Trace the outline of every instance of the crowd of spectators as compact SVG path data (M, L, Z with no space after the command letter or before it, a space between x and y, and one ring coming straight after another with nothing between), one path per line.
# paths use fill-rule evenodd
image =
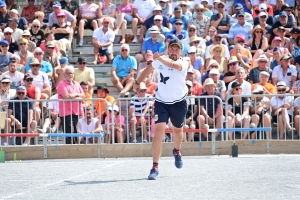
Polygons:
M215 96L228 103L228 116L226 120L221 101L215 98L209 97L205 100L189 102L189 110L184 128L204 128L206 124L221 128L223 119L227 121L229 127L241 126L245 127L270 126L271 120L278 123L280 139L295 129L289 123L294 120L296 130L299 135L299 116L298 101L289 96L275 96L271 98L263 97L263 94L288 94L300 93L300 36L299 19L300 5L298 1L290 0L269 1L265 0L237 0L233 1L219 0L174 1L162 0L136 0L132 3L128 0L123 0L119 6L110 0L102 0L98 2L87 0L81 4L72 0L55 1L47 0L40 5L35 5L35 0L27 0L28 5L19 12L19 7L11 0L1 1L0 0L0 95L1 111L9 112L4 132L8 133L26 127L26 133L36 132L36 127L41 124L39 132L56 132L63 123L63 132L102 132L100 125L104 123L109 133L114 129L117 142L124 142L126 138L125 119L120 113L122 108L115 105L108 108L100 101L80 103L79 99L103 98L110 103L116 102L113 96L108 96L109 90L103 86L99 86L94 90L96 77L93 68L87 67L88 61L83 57L78 57L76 69L68 63L68 55L74 34L77 30L79 40L77 45L82 46L91 43L94 47L92 64L111 64L111 81L121 98L133 96L129 108L129 124L131 128L132 142L137 142L135 126L141 126L143 134L143 142L148 142L147 123L153 124L153 102L138 99L142 97L154 97L158 81L163 82L165 78L155 70L140 84L139 90L131 91L135 80L153 59L153 54L167 55L169 41L176 39L181 40L183 46L182 57L188 61L189 67L186 79L189 90L188 96ZM132 43L136 43L139 48L138 52L131 52L130 44L125 42L129 24L132 30ZM90 142L92 138L67 138L67 143ZM50 99L49 103L19 102L29 99ZM231 95L250 95L261 93L262 97L249 98L231 97ZM93 33L92 38L85 40L84 29L91 29ZM256 138L256 132L243 132L243 138ZM26 113L23 108L20 114L15 104L26 106ZM120 43L120 49L115 53L114 43ZM27 137L22 144L28 146L30 137ZM193 134L189 133L186 141L192 141ZM270 138L272 134L266 130L266 135ZM105 142L110 142L113 138L107 137ZM232 133L228 133L229 139L233 139ZM6 100L17 100L8 104ZM115 40L120 32L120 40ZM204 137L208 137L207 133L202 133ZM63 99L58 104L57 99Z

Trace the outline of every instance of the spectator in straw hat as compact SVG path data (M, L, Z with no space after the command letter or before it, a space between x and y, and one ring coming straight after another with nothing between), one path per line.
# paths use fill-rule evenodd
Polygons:
M263 52L267 50L268 46L268 41L266 37L264 36L266 31L267 30L263 29L260 25L258 25L254 27L254 28L251 32L252 37L247 41L247 44L250 48L250 50L253 56L257 52L259 52L259 55L263 53ZM261 51L258 51L259 50Z
M36 44L32 41L30 40L31 36L30 31L28 30L24 30L22 34L22 38L27 39L28 41L28 51L33 52L36 47Z
M225 51L225 49L223 45L214 45L210 50L210 54L213 56L209 59L211 60L211 59L215 60L219 63L219 67L218 69L221 74L222 72L222 74L227 72L228 70L227 65L227 61L224 57Z
M188 17L189 20L193 19L192 18L192 12L191 14L189 7L190 9L190 5L187 3L190 1L185 2L187 1L180 1L178 5L179 6L182 8L182 14Z
M190 47L193 46L195 46L197 50L196 52L197 56L203 56L205 52L205 46L200 46L201 41L203 45L204 43L205 45L205 40L202 38L195 36L194 36L190 38L190 44L189 42Z
M250 70L249 77L249 82L252 84L260 82L259 75L261 71L265 71L269 73L272 78L272 71L269 67L269 60L266 56L266 55L263 54L259 56L257 60L256 58L257 66L258 67L255 67ZM269 81L271 82L271 77Z
M252 84L251 88L252 92L254 90L256 85L258 85L262 86L264 93L269 94L276 94L275 86L270 83L269 82L271 76L270 75L267 71L260 71L259 76L259 82L258 82L254 84Z
M218 34L214 36L212 40L213 40L213 43L210 45L206 47L205 54L205 62L209 62L209 58L211 58L210 49L215 45L220 45L224 46L225 50L224 57L228 59L229 59L230 55L229 51L228 46L227 46L224 44L222 44L222 36Z
M190 46L191 39L195 38L196 36L197 38L197 31L198 31L196 26L192 24L192 25L189 26L187 31L188 33L188 37L182 40L183 46L185 50L188 50ZM200 46L201 49L205 49L206 48L205 41L206 40L201 40L198 46ZM183 51L184 54L188 53L184 51Z
M205 12L209 9L205 8L202 4L196 4L194 8L195 12L197 13L197 17L192 19L190 22L191 24L195 25L198 31L197 34L198 37L206 38L206 37L208 34L208 32L210 24L210 18L209 18L206 16L204 16L204 12Z

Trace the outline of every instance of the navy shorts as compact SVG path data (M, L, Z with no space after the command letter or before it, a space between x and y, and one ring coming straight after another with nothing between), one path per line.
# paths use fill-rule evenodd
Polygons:
M168 123L169 119L170 118L172 125L177 128L181 128L184 124L186 116L187 110L187 104L185 99L181 101L174 104L167 104L156 101L155 102L154 106L155 106L154 110L155 116L154 115L155 124L163 122Z

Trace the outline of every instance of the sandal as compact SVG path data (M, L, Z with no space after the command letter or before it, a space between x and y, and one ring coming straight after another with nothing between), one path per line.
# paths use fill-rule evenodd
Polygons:
M94 60L94 61L89 64L91 64L96 65L98 61L96 60Z
M123 44L125 43L125 39L123 39L118 43Z

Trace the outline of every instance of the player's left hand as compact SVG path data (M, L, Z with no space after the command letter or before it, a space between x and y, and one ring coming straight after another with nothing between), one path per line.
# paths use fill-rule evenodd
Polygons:
M157 51L153 56L153 60L154 60L158 59L161 55L161 53L160 55Z

